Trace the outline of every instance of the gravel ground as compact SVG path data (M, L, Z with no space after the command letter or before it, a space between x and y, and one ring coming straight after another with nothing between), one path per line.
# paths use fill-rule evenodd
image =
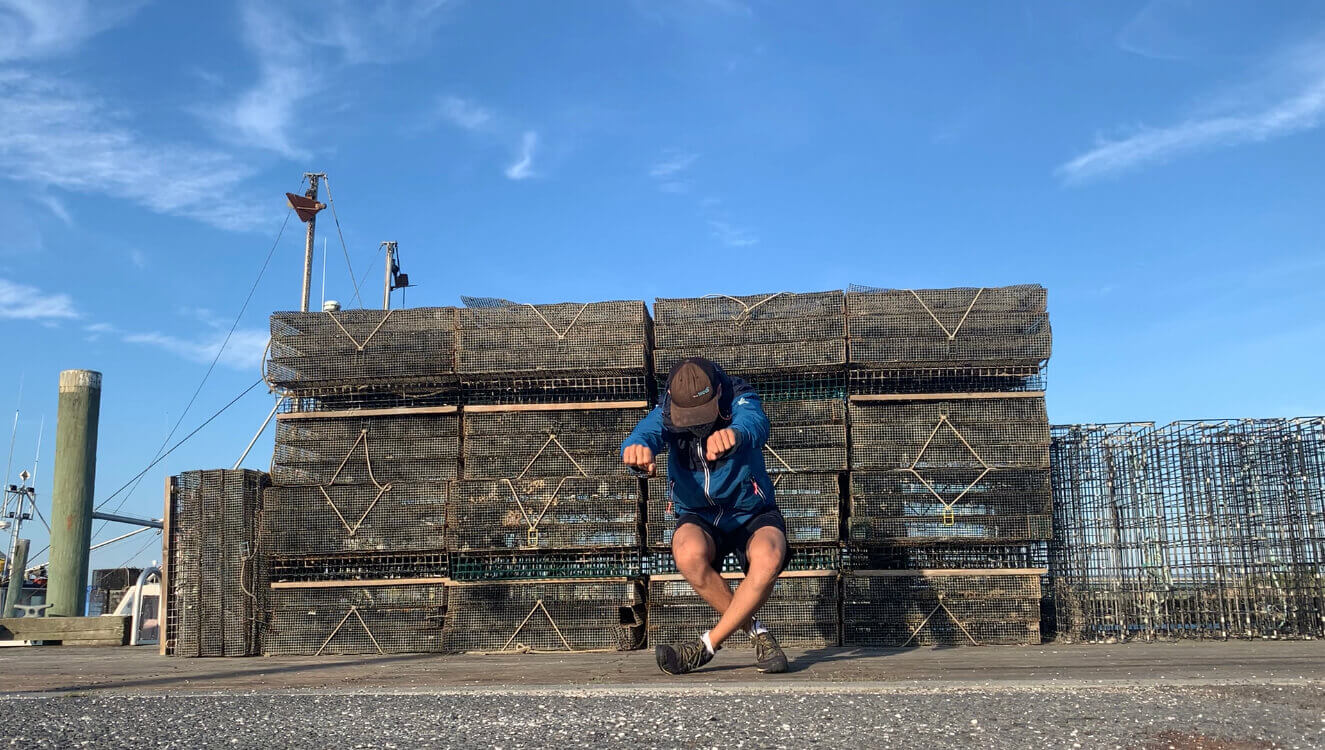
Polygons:
M1158 748L1257 749L1325 747L1325 686L1311 684L1205 687L985 688L822 688L763 690L698 686L677 688L630 687L515 691L491 690L420 694L336 693L0 697L0 747L194 748L199 747L486 747L506 749L544 747L675 747L679 748L806 747Z

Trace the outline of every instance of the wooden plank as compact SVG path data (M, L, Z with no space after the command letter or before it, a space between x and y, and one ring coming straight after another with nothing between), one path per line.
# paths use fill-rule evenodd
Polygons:
M167 654L167 642L176 635L167 628L170 592L169 584L170 564L173 547L171 540L174 500L178 477L168 475L165 479L163 507L162 549L160 581L160 594L158 598L158 610L159 654L163 656Z
M7 637L17 640L61 640L70 639L93 640L117 640L124 644L128 643L130 620L129 616L103 616L99 617L58 617L0 618L0 638Z
M849 396L851 402L908 401L947 400L1026 398L1041 398L1045 396L1045 391L1016 391L1010 392L923 393L873 394L856 394Z
M963 576L998 576L1021 575L1047 575L1047 568L1025 568L1023 569L926 569L904 570L864 570L847 572L847 575L857 577L940 577Z
M627 409L636 408L647 408L650 404L643 399L633 401L588 402L568 403L534 404L492 404L466 405L463 410L468 413L515 412L577 410Z
M449 405L445 406L377 408L369 409L355 409L331 411L297 412L282 413L277 415L277 421L285 421L307 419L334 419L376 416L455 414L459 412L459 406Z
M60 641L61 645L66 646L105 647L113 647L126 645L128 644L117 639L71 639L65 638Z
M632 582L637 579L622 576L594 578L548 578L526 579L499 579L472 581L450 581L449 585L458 588L474 586L495 585L524 585L549 583L554 584L579 583L610 583L614 584Z
M834 570L799 570L795 571L785 571L778 575L778 579L789 578L838 577L838 573ZM685 580L684 576L678 572L673 574L658 574L649 576L650 581L661 581L668 582ZM743 580L746 574L738 572L722 572L721 577L726 580Z
M429 577L423 578L343 580L274 582L269 585L273 589L304 589L381 586L398 586L420 584L440 584L451 585L450 579L445 577Z

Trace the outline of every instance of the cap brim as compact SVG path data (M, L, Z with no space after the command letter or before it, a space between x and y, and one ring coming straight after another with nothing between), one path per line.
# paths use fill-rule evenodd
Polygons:
M673 401L670 407L670 415L672 424L676 427L688 428L713 423L717 421L719 414L718 398L713 398L706 403L692 407L680 407Z

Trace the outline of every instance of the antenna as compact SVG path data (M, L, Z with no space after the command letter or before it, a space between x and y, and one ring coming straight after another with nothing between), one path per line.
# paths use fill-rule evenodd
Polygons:
M311 185L303 197L292 193L286 193L287 202L301 220L307 224L301 302L301 311L308 312L312 271L312 259L314 246L316 215L327 206L317 200L319 180L324 179L327 174L309 172L304 175Z
M41 446L44 430L44 414L42 416L39 427L39 431L36 450L32 466L32 486L36 487L36 477L40 458Z
M21 374L20 379L18 396L11 431L11 438L7 463L4 475L0 479L7 483L12 467L12 462L21 405L23 384L23 375Z
M383 292L383 310L390 310L390 292L396 289L403 289L410 286L408 274L400 272L398 243L393 241L385 241L380 244L385 250L385 274Z
M321 302L324 307L326 300L325 294L326 282L326 264L327 252L326 250L327 240L324 236L324 249L322 265L321 297Z

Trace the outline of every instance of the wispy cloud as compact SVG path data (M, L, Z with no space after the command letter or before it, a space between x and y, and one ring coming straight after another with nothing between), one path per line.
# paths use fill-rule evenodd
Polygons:
M65 294L47 292L35 287L0 279L0 318L45 321L77 318L79 315L71 297Z
M1263 76L1247 85L1219 93L1213 98L1225 103L1225 111L1191 118L1167 127L1142 129L1126 137L1101 141L1096 146L1059 166L1055 172L1066 184L1079 184L1203 150L1260 142L1320 127L1325 121L1325 45L1298 49L1279 57Z
M46 208L66 225L72 225L73 222L72 217L63 201L55 196L44 193L40 193L32 196L32 198Z
M224 332L219 331L201 338L182 338L158 332L134 333L121 334L125 343L153 346L193 362L207 364L215 358L225 339ZM219 364L235 369L257 371L260 366L269 336L268 331L261 329L239 329L234 332L219 359Z
M698 154L670 149L663 153L659 160L650 166L648 173L650 177L661 179L666 178L671 178L692 166L698 158Z
M518 181L527 179L534 176L533 165L534 156L538 143L538 134L534 131L527 131L522 135L518 158L505 169L505 174L508 179Z
M439 104L439 112L442 118L453 125L469 131L481 131L491 126L495 120L494 113L490 110L469 100L454 96L445 96Z
M147 256L140 249L132 249L129 253L129 257L130 261L137 269L142 270L146 269L147 265Z
M710 219L708 223L713 237L727 247L746 247L758 244L759 238L748 228L736 226L722 220Z
M267 149L291 159L307 158L308 150L297 134L300 113L308 100L328 88L337 71L353 65L392 62L412 55L443 21L446 0L384 0L369 4L340 0L319 4L319 12L312 15L292 5L247 0L240 9L244 43L254 54L258 67L257 81L225 106L203 111L222 134L241 144Z
M130 200L158 213L193 218L224 229L251 229L262 225L274 215L255 200L244 197L238 187L253 171L223 151L183 144L150 142L126 124L127 116L84 88L55 79L13 70L0 72L0 167L9 179L26 182L41 190L53 188ZM46 204L60 216L56 204Z
M96 2L92 0L66 0L56 3L43 0L0 0L0 62L44 57L69 51L85 40L122 22L134 14L146 0L130 0L123 2Z

